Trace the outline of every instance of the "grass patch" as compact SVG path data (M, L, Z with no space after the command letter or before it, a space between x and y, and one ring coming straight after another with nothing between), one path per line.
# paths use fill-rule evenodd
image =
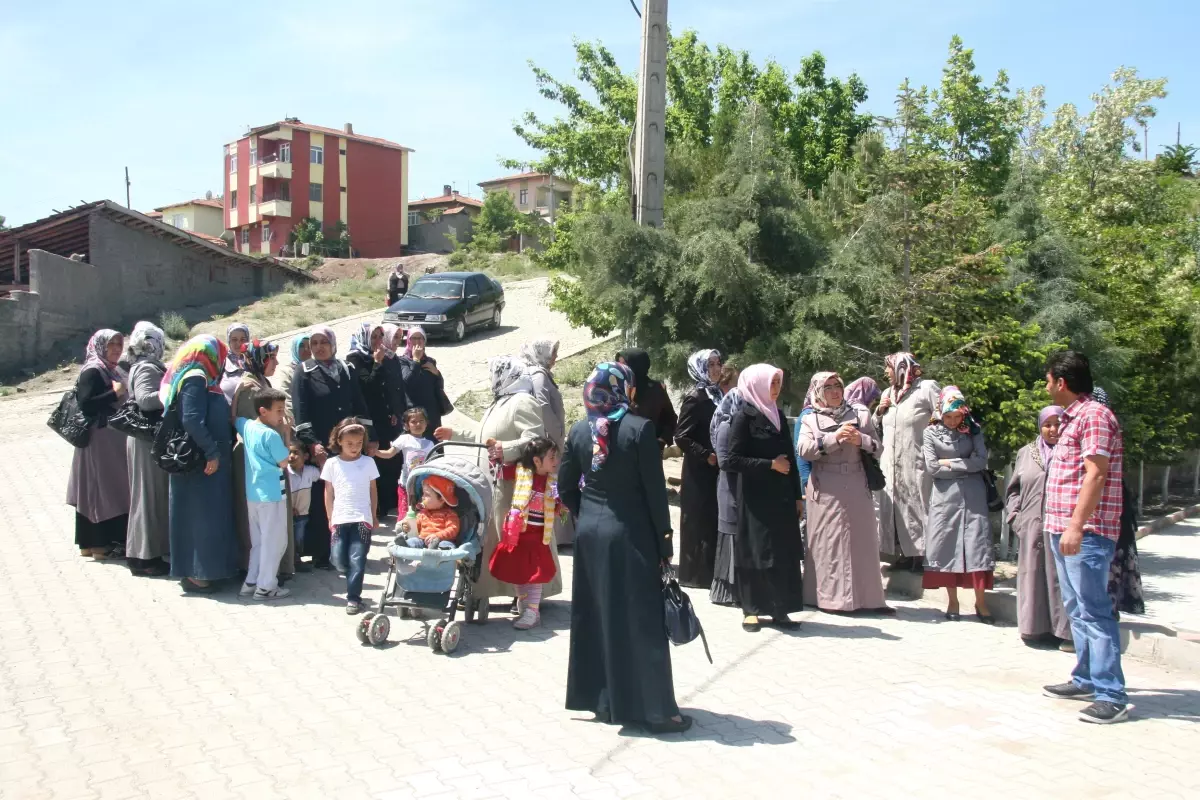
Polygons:
M365 275L367 279L371 279L377 277L379 273L378 269L373 266L368 266L365 271Z
M466 392L458 397L455 401L455 410L477 421L482 419L483 414L493 401L490 389L475 389Z
M383 307L387 283L381 278L361 280L350 279L329 283L320 283L295 286L280 293L243 306L227 315L214 317L193 327L190 335L207 333L223 337L227 326L236 319L249 325L254 337L265 338L298 328L308 327L316 322L348 316Z
M190 330L190 326L187 321L180 313L169 311L161 314L159 318L159 325L168 338L176 340L184 340L188 338Z

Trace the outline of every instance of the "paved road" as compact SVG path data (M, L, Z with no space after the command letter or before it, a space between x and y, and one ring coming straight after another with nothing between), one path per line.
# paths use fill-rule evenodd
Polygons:
M343 586L329 573L298 576L293 599L274 606L240 601L232 591L212 597L183 596L172 580L135 579L120 565L79 560L71 541L72 513L62 502L71 450L43 425L53 399L29 398L0 404L3 557L0 561L0 798L248 798L685 798L776 797L785 786L798 796L863 797L887 794L931 797L1198 796L1200 773L1192 764L1200 742L1200 681L1132 660L1125 667L1136 705L1135 721L1109 729L1076 722L1074 706L1040 697L1039 684L1067 677L1071 656L1022 648L1013 629L943 621L935 611L902 602L896 620L852 619L807 613L797 634L743 634L736 611L711 607L695 592L716 663L710 667L698 645L673 650L677 698L698 723L687 735L659 740L587 721L563 708L570 607L562 597L547 604L544 629L520 634L501 618L469 630L459 654L436 657L415 637L420 625L397 620L386 649L361 648L341 607ZM434 350L454 384L464 383L486 355L512 348L488 338ZM544 310L525 314L522 330L504 333L514 344L555 319ZM367 596L377 598L381 564L373 558Z
M1139 561L1143 575L1143 587L1147 610L1145 619L1170 625L1182 631L1200 634L1200 589L1197 585L1197 577L1200 572L1200 517L1182 521L1143 538L1138 543Z

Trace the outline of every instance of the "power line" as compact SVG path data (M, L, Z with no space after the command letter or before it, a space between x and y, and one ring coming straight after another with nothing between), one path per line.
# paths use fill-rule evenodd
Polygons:
M630 0L630 3L638 17L641 18L642 16L641 12L637 6L634 0Z

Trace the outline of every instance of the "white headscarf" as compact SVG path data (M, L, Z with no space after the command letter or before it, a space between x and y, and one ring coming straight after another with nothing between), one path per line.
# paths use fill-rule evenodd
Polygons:
M533 384L526 372L527 365L520 359L512 356L501 356L490 359L489 364L489 374L494 397L497 401L502 397L522 393L532 394L533 390Z

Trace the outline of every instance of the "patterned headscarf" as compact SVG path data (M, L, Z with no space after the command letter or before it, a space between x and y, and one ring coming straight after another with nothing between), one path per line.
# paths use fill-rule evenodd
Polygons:
M121 381L122 379L116 363L107 360L107 346L113 338L122 336L121 332L111 329L102 329L95 332L89 340L85 353L85 360L82 369L97 368L107 376L110 381Z
M1111 408L1109 395L1103 388L1096 386L1091 393L1092 399L1100 403L1106 407L1110 407Z
M770 394L770 386L776 375L782 377L783 371L773 365L762 363L751 365L740 373L738 387L744 399L760 411L772 424L778 430L782 430L779 411Z
M720 403L722 396L720 386L708 376L708 364L713 355L720 359L720 352L715 349L704 349L696 352L689 356L687 366L689 375L695 383L695 388L703 389L714 404Z
M251 375L262 380L266 380L265 370L267 361L278 354L278 348L276 344L253 339L248 343L244 352L244 360L246 372Z
M371 322L364 322L360 326L357 332L351 336L350 345L350 352L357 353L370 357L373 355L370 342L374 329L381 326Z
M634 379L632 371L625 365L615 362L601 362L596 367L584 386L583 397L593 444L592 471L598 470L604 465L608 457L610 424L623 418L629 409L628 390Z
M306 332L299 335L294 338L291 345L291 352L294 363L301 363L300 354L300 350L304 343L309 341L311 337L310 333Z
M845 389L845 400L848 405L860 405L869 409L872 404L881 397L881 391L878 385L872 378L864 376L850 383Z
M132 362L143 361L161 362L165 351L165 334L160 328L147 321L138 321L127 340L125 351Z
M734 387L725 395L718 404L710 425L710 437L712 441L716 441L718 431L721 425L727 423L744 405L744 401L738 388Z
M531 367L541 367L549 370L557 352L559 345L557 340L541 339L527 342L521 346L520 353L521 358Z
M234 332L241 331L245 334L248 343L251 337L250 329L246 324L235 322L227 328L226 340L227 346ZM243 357L244 351L238 352L234 352L230 346L228 358L239 367L244 369ZM227 367L226 371L231 372Z
M521 360L513 356L500 356L492 358L489 362L489 371L491 386L494 398L498 400L502 397L522 393L532 394L533 390L533 383L526 373L527 365Z
M909 390L918 377L921 367L911 352L898 352L885 357L885 365L891 368L893 373L890 390L893 402L898 403Z
M956 385L948 385L940 391L937 410L939 420L949 413L962 412L964 418L956 430L962 433L973 432L973 421L970 414L970 409L961 390Z
M413 356L413 340L415 336L418 336L427 343L427 337L422 327L418 326L414 326L407 330L406 341L406 347L405 352L407 357L411 359Z
M382 346L388 358L396 356L396 350L392 343L397 332L402 330L398 325L389 323L381 326L383 334L383 341Z
M814 374L809 385L809 396L812 408L818 413L837 418L848 405L845 393L843 391L842 403L836 407L829 406L826 402L824 397L826 384L832 378L844 387L844 382L836 372L825 371Z
M221 366L228 356L228 345L214 336L208 334L196 336L189 340L177 350L160 386L159 395L165 408L169 408L175 398L184 379L194 374L204 375L208 391L221 394L219 382L221 375Z
M1055 405L1045 407L1039 414L1038 419L1038 434L1037 441L1042 460L1043 466L1047 466L1051 458L1054 446L1047 442L1041 434L1041 429L1048 419L1052 417L1056 417L1060 418L1065 413L1062 407Z

